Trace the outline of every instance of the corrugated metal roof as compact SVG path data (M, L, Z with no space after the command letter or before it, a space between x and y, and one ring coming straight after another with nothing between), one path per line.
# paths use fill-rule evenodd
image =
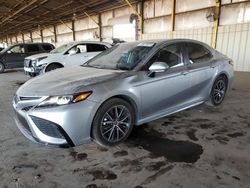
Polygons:
M59 23L62 21L67 21L71 20L75 17L85 17L84 12L86 12L91 15L92 14L100 13L101 12L126 5L126 2L123 0L7 0L9 1L0 0L0 37L25 32L49 25L54 25ZM132 3L138 2L140 0L133 0Z

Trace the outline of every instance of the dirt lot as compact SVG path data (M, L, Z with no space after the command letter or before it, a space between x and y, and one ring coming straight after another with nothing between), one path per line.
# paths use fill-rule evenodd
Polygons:
M236 73L235 80L232 91L228 94L223 104L216 108L202 105L144 125L136 128L127 142L116 147L108 149L102 148L93 143L74 148L64 149L48 147L32 143L21 134L14 123L11 102L13 96L18 87L27 79L21 71L10 71L0 75L0 151L0 187L17 188L27 187L56 188L62 187L69 188L86 187L90 188L103 187L134 187L138 188L143 187L193 188L238 187L250 187L250 73Z

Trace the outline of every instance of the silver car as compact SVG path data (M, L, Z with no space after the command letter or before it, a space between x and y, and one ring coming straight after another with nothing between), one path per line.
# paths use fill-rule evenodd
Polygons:
M112 146L124 141L129 135L133 127L180 111L206 102L213 105L221 104L232 83L233 75L232 61L228 58L205 44L197 41L181 39L177 40L158 40L127 43L117 45L103 52L82 66L59 69L30 80L18 89L13 101L13 105L16 112L16 123L23 134L30 139L37 142L62 146L76 146L94 140L101 145Z

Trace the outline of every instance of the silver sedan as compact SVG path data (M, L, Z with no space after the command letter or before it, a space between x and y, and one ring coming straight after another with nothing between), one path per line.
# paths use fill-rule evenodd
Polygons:
M113 146L125 140L131 132L133 127L177 112L200 104L205 102L212 105L217 105L221 104L232 83L233 75L232 61L228 58L207 45L197 41L180 39L178 40L157 40L126 43L115 46L103 52L82 66L76 66L54 71L30 80L18 89L13 101L13 105L16 112L16 123L23 134L28 138L36 142L62 146L76 146L94 140L102 145Z

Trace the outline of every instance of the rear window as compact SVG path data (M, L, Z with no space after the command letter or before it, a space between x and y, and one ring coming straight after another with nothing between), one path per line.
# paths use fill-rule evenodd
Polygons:
M188 43L187 45L188 49L187 47L189 59L189 63L193 64L194 63L200 63L205 62L211 59L212 57L212 55L210 51L201 45L199 44L192 43Z
M106 50L108 48L104 45L96 44L87 44L87 52L98 52Z
M39 47L39 45L35 44L30 44L28 45L27 46L27 51L28 53L37 52L41 51Z
M53 46L48 44L42 44L43 49L46 51L51 51L53 48Z

